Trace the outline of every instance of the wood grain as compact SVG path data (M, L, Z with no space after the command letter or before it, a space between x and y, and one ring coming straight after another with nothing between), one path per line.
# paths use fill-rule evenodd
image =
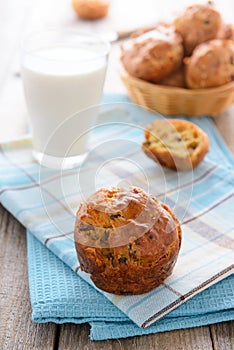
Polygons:
M66 324L61 326L60 330L59 345L58 350L71 350L76 348L87 350L99 350L103 349L108 350L137 350L151 350L155 349L166 350L213 350L209 327L201 327L193 329L179 330L142 336L130 337L125 339L98 341L93 342L88 338L89 329L89 325L81 325Z
M216 324L210 326L212 339L213 343L213 349L216 350L234 350L234 322L225 322L223 323Z
M103 349L108 350L119 350L125 349L124 345L124 341L120 340L114 340L96 341L94 342L90 340L89 335L89 330L90 328L88 324L79 325L69 324L65 324L60 326L60 333L58 350L71 350L75 349L92 350L99 350ZM135 350L135 346L127 348L130 349Z
M53 349L56 337L56 325L51 323L42 325L31 322L31 309L29 297L27 274L27 256L25 230L7 211L0 206L0 277L0 350L43 349Z

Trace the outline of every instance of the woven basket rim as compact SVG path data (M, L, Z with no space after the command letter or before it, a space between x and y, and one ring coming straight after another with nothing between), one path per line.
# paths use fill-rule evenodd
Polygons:
M143 86L147 86L147 87L152 89L159 90L167 92L179 92L185 95L185 94L190 95L210 94L234 90L234 81L228 83L217 87L198 89L189 89L171 86L168 86L157 84L152 83L133 76L128 73L127 72L122 70L121 75L122 78L125 79L129 78L137 84Z

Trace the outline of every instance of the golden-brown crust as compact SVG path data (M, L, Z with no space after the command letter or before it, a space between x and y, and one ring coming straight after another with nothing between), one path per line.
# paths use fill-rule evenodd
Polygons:
M108 13L110 2L109 0L72 0L72 4L75 11L79 16L80 18L85 19L92 20L99 19L105 17Z
M194 89L207 88L219 86L223 85L230 82L234 79L234 42L230 40L223 40L217 39L198 45L194 51L191 57L185 60L186 68L186 80L188 87Z
M82 270L91 274L91 278L97 287L111 293L118 294L139 294L146 293L160 284L171 273L177 258L181 243L181 230L179 222L172 210L144 191L139 188L133 187L127 191L120 188L100 189L85 203L81 204L78 210L74 236L76 249Z
M126 71L131 75L147 81L159 82L166 76L175 70L181 65L183 57L182 37L177 33L175 33L174 27L165 25L158 25L156 29L145 33L131 40L131 43L123 47L122 50L121 60Z
M160 81L160 85L171 86L183 88L186 88L185 73L184 65L181 65L181 67L166 77Z
M221 28L217 36L217 39L223 39L234 40L234 25L230 23L224 23Z
M184 47L186 55L191 55L196 46L203 42L214 39L216 38L219 32L222 25L222 19L220 13L214 9L211 3L205 4L198 4L192 5L186 8L182 14L175 19L173 23L178 33L180 33L183 38Z
M168 120L157 120L145 128L145 140L142 144L142 148L146 155L163 166L176 170L189 170L196 167L203 159L209 150L209 140L207 135L196 125L188 121L167 119Z

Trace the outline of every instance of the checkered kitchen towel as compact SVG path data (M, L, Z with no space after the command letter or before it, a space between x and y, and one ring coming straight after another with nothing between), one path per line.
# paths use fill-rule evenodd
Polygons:
M180 255L173 273L162 285L147 294L134 296L118 296L102 292L115 305L140 327L146 328L201 291L230 275L233 271L233 245L234 224L233 220L234 192L234 184L233 161L223 156L222 152L227 152L215 142L217 136L212 123L208 118L194 120L209 134L211 141L211 153L193 172L176 172L160 168L142 153L140 147L143 136L142 127L159 116L129 104L111 105L105 107L99 118L100 125L92 131L89 156L79 168L63 172L39 167L32 159L30 142L23 140L1 145L0 162L0 196L2 204L44 244L69 266L92 285L88 275L80 271L74 247L73 232L76 211L80 201L89 193L99 187L115 185L131 184L145 188L171 206L181 221L183 232L183 242Z

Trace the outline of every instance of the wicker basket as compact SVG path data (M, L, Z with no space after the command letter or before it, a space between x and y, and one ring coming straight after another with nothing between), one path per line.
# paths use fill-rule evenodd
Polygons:
M229 83L219 87L213 88L194 90L153 84L131 76L125 72L121 72L121 78L127 89L130 98L137 104L165 115L203 116L208 115L213 116L224 111L229 106L234 102L234 82Z

